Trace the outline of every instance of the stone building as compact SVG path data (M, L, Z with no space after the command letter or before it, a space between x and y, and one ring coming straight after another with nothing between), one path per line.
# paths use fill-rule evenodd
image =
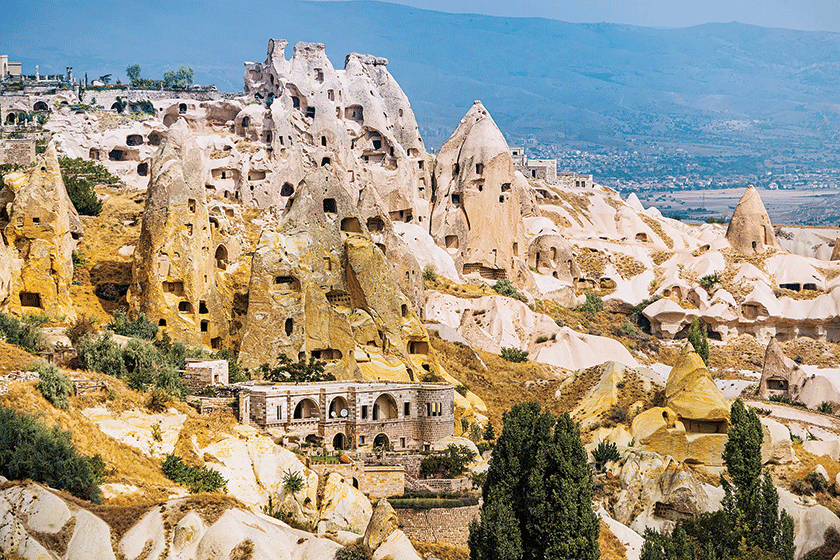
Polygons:
M181 376L188 388L193 392L197 392L212 386L227 386L229 382L229 365L227 360L221 359L216 360L198 359L187 359L184 372Z
M595 186L593 175L589 174L580 174L572 172L561 172L556 174L556 183L563 188L591 188Z
M263 428L280 428L298 435L309 443L323 443L336 449L352 449L360 446L389 447L396 451L428 449L431 443L454 434L454 387L447 384L368 382L335 382L300 384L252 384L241 386L239 394L239 421L244 424L255 424Z
M555 183L557 178L557 164L555 159L533 159L527 160L526 169L522 171L525 176L532 179L539 180L549 183Z

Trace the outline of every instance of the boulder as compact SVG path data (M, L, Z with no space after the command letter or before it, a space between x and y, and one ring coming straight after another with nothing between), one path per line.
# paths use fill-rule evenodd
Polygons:
M393 533L399 531L399 522L396 514L394 510L385 498L381 498L377 504L365 532L363 542L366 548L370 551L375 552L388 538Z
M373 511L370 501L357 489L347 483L342 476L336 473L330 473L327 477L324 485L318 524L319 532L338 531L344 530L360 534L364 533L369 522Z
M761 450L762 464L782 464L799 462L793 449L790 434L790 430L783 424L770 418L764 417L760 417L763 432L763 436Z
M830 458L835 461L840 460L840 440L836 439L830 440L807 440L803 442L803 449L808 452L818 456L825 456Z
M750 185L744 192L732 215L726 234L726 238L734 249L746 255L761 254L771 247L777 250L778 246L769 216L758 192L754 186Z

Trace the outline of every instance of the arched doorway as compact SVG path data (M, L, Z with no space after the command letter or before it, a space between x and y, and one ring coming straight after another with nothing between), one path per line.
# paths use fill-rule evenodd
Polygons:
M311 399L305 398L296 405L293 415L293 419L316 419L320 416L317 404Z
M397 406L393 396L386 394L382 394L375 400L373 408L373 420L385 420L397 418Z
M33 109L36 112L49 112L49 108L46 102L42 101L39 101L34 104Z
M215 259L217 268L221 270L225 270L228 260L228 251L224 245L220 244L217 248L215 252Z
M342 433L337 433L334 437L332 442L334 450L346 450L346 436Z
M381 433L374 437L373 446L375 448L389 449L390 445L389 439L387 435L383 433Z
M329 407L328 414L328 418L333 419L347 418L349 414L349 408L347 402L344 398L339 396L332 400Z

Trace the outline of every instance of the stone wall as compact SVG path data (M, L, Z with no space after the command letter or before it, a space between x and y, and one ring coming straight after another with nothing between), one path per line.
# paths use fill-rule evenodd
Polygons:
M27 167L31 166L34 162L36 153L35 148L35 139L5 139L0 141L0 164L15 164Z
M467 546L470 521L478 518L479 505L454 508L440 508L425 510L397 509L396 512L403 531L410 539L422 542L443 542L458 546Z
M357 461L351 464L334 464L312 463L308 466L322 478L328 473L337 473L344 477L347 482L351 484L373 500L377 500L383 497L396 497L404 495L405 481L405 470L399 466L389 466L367 465L361 461Z

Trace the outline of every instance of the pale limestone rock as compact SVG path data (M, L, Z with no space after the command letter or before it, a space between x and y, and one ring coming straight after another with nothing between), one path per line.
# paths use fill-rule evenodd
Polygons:
M336 473L329 473L324 486L318 525L320 530L329 531L336 531L345 530L360 534L364 533L373 511L370 501L357 489L347 483L342 476Z
M771 222L758 192L753 186L749 186L742 196L732 215L726 234L727 239L733 248L742 253L750 255L763 253L769 248L778 248Z
M518 192L512 186L515 180L513 164L507 144L490 115L480 102L476 101L454 132L441 149L435 162L436 203L432 213L431 234L438 245L459 251L452 256L462 274L479 273L488 279L503 275L512 278L527 271L519 256L525 254L526 246Z
M840 440L833 439L825 441L817 440L807 440L803 442L803 448L808 452L818 456L825 456L830 458L835 461L840 460Z
M418 555L407 536L401 530L397 529L388 535L382 543L377 547L372 556L373 560L422 560L421 556Z
M173 452L187 415L176 413L172 408L168 413L150 414L143 411L133 409L117 413L112 412L103 407L95 407L82 410L82 414L92 422L105 434L115 439L124 445L128 445L149 456L162 458Z
M393 533L399 530L399 522L396 514L394 510L385 498L381 498L377 504L365 532L363 543L369 551L376 551L388 538Z
M122 555L127 558L137 558L144 550L148 541L152 541L151 549L146 555L151 558L159 558L164 552L166 543L163 517L159 508L153 508L132 527L128 530L119 543L119 549Z
M0 253L9 259L0 269L0 296L4 295L5 288L13 277L14 298L6 296L5 302L10 310L19 314L27 311L40 310L54 316L64 315L71 321L76 315L70 295L73 272L72 253L82 233L81 222L63 184L55 144L50 142L45 153L37 158L33 167L26 171L7 174L4 179L5 187L0 194L0 202L4 205L8 221L3 232L6 246Z
M772 337L766 349L763 371L759 385L759 394L764 400L773 395L782 395L787 396L796 401L806 381L806 375L793 360L786 357L777 339Z
M824 479L826 483L830 483L830 478L825 468L822 464L817 464L814 470L815 473L820 476Z
M782 464L799 462L794 452L790 436L790 431L785 425L770 418L762 417L760 419L762 425L763 435L761 450L762 464Z
M80 510L75 514L76 525L72 536L67 547L66 560L89 560L93 558L105 560L117 560L111 548L111 531L107 524L99 518L85 510Z

